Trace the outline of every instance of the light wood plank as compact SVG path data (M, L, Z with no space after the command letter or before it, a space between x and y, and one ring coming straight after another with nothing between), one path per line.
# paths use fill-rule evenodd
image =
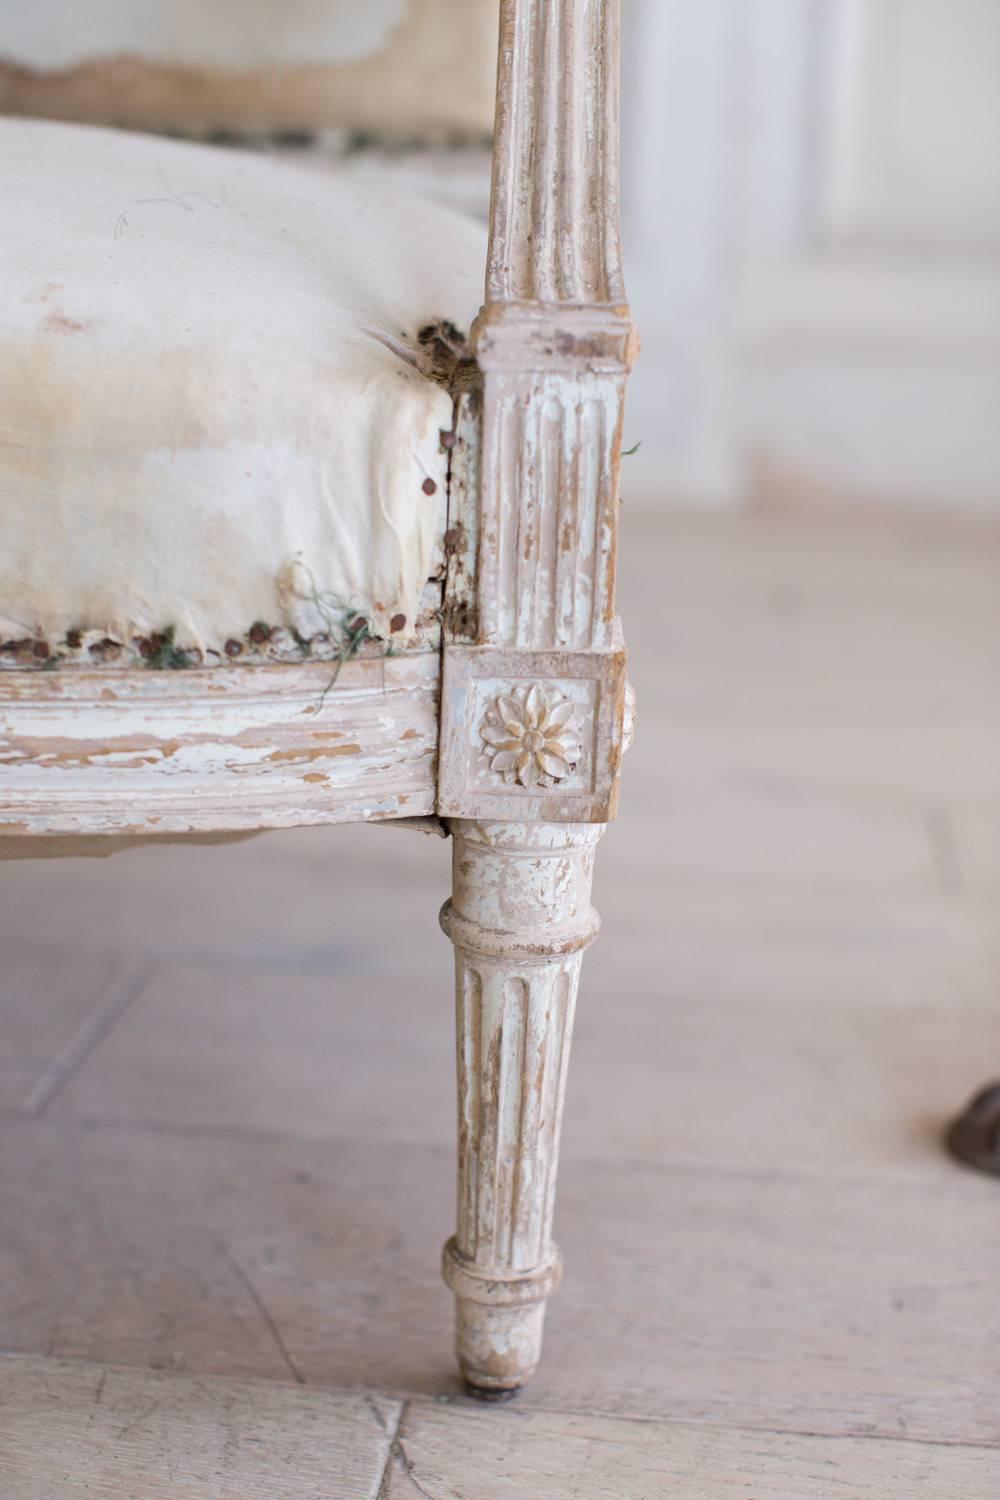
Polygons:
M925 948L908 934L871 933L860 949L817 933L795 958L787 936L778 954L757 933L722 943L712 931L700 942L667 931L647 943L645 963L622 967L615 942L596 945L585 968L575 1034L564 1157L568 1159L641 1162L757 1172L765 1162L786 1173L817 1171L860 1179L907 1175L931 1184L953 1175L939 1145L944 1120L977 1081L984 1057L1000 1052L1000 1018L988 970L968 960L925 965ZM278 969L166 965L65 1087L51 1111L60 1121L409 1141L452 1148L454 1132L449 956L434 929L415 939L407 976L359 976L354 967L314 974Z
M439 1393L458 1389L451 1348L450 1299L439 1275L440 1250L453 1215L454 1153L348 1140L303 1141L292 1135L57 1126L45 1118L10 1123L0 1135L0 1350L192 1372Z
M451 951L431 925L436 912L427 905L427 953L421 948L420 970L405 977L359 974L353 962L338 972L315 974L257 968L165 965L146 988L141 1001L104 1042L58 1100L60 1120L210 1130L291 1132L303 1138L332 1136L430 1142L451 1150L454 1132Z
M994 1500L1000 1486L1000 1452L956 1446L935 1447L916 1443L799 1436L655 1422L634 1422L548 1412L477 1411L464 1406L438 1408L415 1404L407 1408L392 1464L388 1500L412 1500L421 1495L440 1500L464 1500L488 1494L491 1500L653 1500L673 1495L689 1500L763 1500L911 1500Z
M1000 1310L994 1292L1000 1201L993 1183L946 1168L907 1182L857 1181L821 1173L779 1176L780 1161L762 1162L756 1174L567 1159L563 1163L555 1233L568 1262L565 1283L550 1307L546 1357L524 1402L545 1407L840 1435L908 1436L935 1442L1000 1443L995 1393L1000 1376ZM8 1349L195 1371L271 1376L434 1396L454 1392L449 1299L438 1278L439 1247L453 1215L453 1150L359 1139L311 1141L265 1134L60 1128L44 1119L6 1129L0 1187L7 1210L0 1231L0 1321Z
M210 1209L211 1200L238 1207L240 1195L232 1172L214 1151L195 1151L189 1138L181 1137L166 1150L132 1135L111 1136L74 1127L56 1133L42 1120L10 1122L0 1134L0 1189L5 1207L0 1226L0 1349L115 1362L183 1371L187 1369L282 1379L290 1378L289 1358L268 1322L231 1246L240 1233L238 1211L228 1225ZM197 1157L202 1165L193 1173L183 1167L183 1156Z
M261 972L379 975L419 967L428 951L450 959L449 948L437 925L437 913L447 892L450 852L447 842L385 827L347 826L274 831L248 842L191 847L183 842L133 848L110 859L0 861L0 941L26 940L93 953L111 942L126 955L150 954L159 960Z
M126 1496L150 1500L339 1500L376 1500L400 1406L389 1398L360 1394L316 1392L271 1383L171 1376L151 1371L8 1357L0 1359L0 1460L4 1500L120 1500Z
M852 517L802 523L787 517L694 517L677 512L661 520L627 513L619 584L634 679L639 691L639 734L622 785L626 818L639 763L657 740L662 795L725 777L746 796L783 787L788 793L822 789L920 801L972 790L983 796L1000 792L1000 763L994 749L1000 726L1000 530L938 523L932 518Z

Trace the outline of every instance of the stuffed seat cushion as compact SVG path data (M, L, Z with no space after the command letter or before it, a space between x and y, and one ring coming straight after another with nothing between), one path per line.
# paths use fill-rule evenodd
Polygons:
M383 637L409 640L441 527L447 461L440 435L452 422L452 397L419 366L417 330L441 318L466 328L481 299L485 230L452 211L385 187L243 153L90 127L0 119L0 640L74 644L95 634L122 642L167 632L180 643L221 654L257 622L313 636L342 612L359 611Z

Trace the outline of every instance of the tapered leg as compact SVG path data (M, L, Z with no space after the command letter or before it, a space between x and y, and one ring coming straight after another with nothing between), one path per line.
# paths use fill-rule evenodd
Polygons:
M512 1394L532 1374L540 1355L546 1299L559 1282L561 1261L551 1237L560 1126L576 994L583 952L596 935L599 920L590 903L594 852L604 826L458 821L453 821L453 895L442 911L442 925L456 949L459 1133L457 1234L445 1245L443 1271L457 1303L457 1354L470 1391L489 1400Z

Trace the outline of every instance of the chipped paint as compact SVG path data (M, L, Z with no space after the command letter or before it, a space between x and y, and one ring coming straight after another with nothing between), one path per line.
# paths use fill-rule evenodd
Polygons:
M463 454L461 408L452 465L453 499L448 521L439 807L454 835L454 895L441 920L456 949L460 1113L458 1228L444 1252L443 1275L457 1297L458 1356L469 1388L491 1397L514 1390L532 1373L539 1356L546 1298L558 1283L560 1262L551 1235L560 1118L580 962L598 927L589 899L594 847L616 804L626 720L625 653L614 604L623 394L636 345L622 283L618 234L617 143L618 0L503 0L487 301L472 334L481 376L481 425ZM481 732L503 702L509 728L530 691L553 695L580 728L565 756L544 755L545 777L509 777L514 750ZM518 744L540 754L541 723L525 723ZM540 131L525 124L558 117L576 128Z
M366 816L425 815L434 812L439 657L423 653L347 664L329 692L329 664L221 667L162 674L132 669L82 668L56 672L10 671L0 675L0 833L22 835L210 832L345 821Z
M540 1353L545 1301L558 1283L562 1262L551 1235L560 1123L582 952L595 937L599 921L589 902L594 855L603 827L465 821L450 824L454 842L453 896L441 913L442 926L456 947L456 993L459 1067L459 1179L457 1232L444 1251L443 1272L457 1299L459 1357L466 1380L475 1387L493 1391L518 1387L534 1368Z

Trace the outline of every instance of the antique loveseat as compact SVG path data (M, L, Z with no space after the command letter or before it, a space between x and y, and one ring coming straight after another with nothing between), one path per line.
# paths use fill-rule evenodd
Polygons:
M457 1232L444 1249L444 1276L457 1297L458 1357L470 1390L497 1399L522 1385L539 1359L545 1304L561 1273L551 1231L561 1110L580 961L598 926L589 896L595 848L614 809L631 716L614 588L623 392L636 345L619 264L617 167L619 0L502 0L494 161L484 303L480 307L486 232L472 219L373 179L325 174L268 155L22 114L0 118L0 824L5 851L102 851L136 839L237 836L278 827L392 820L447 831L454 844L454 893L440 916L457 960L459 1171ZM35 69L7 71L7 108L54 112L55 92ZM76 70L71 85L91 109L97 76ZM133 72L125 69L122 118L131 120Z

